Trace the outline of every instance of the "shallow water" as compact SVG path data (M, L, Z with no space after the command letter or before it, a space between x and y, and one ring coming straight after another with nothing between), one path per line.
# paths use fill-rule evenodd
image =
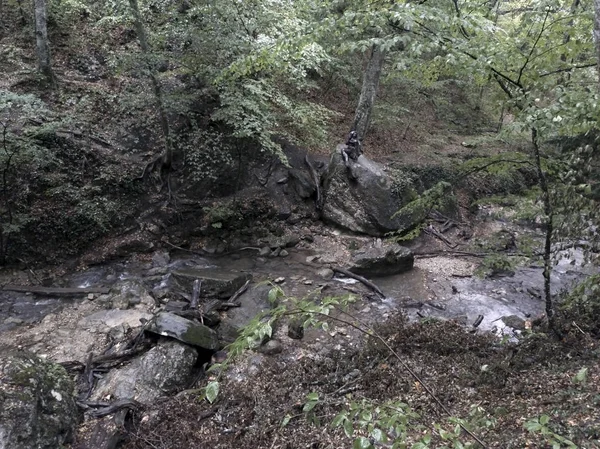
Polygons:
M481 279L474 277L457 277L450 273L434 272L416 266L410 272L371 280L383 290L387 298L376 305L374 309L385 312L394 310L409 302L413 305L405 311L413 317L433 317L458 320L466 324L472 324L480 314L484 317L479 330L503 329L504 325L499 319L504 316L515 315L523 319L542 314L544 310L542 268L528 267L517 269L514 276L495 279ZM60 280L63 286L76 287L110 287L120 280L133 279L142 280L150 290L165 287L170 272L190 268L211 268L217 270L253 273L255 282L285 278L282 287L288 295L301 296L320 286L328 285L334 291L344 288L359 290L363 287L343 279L323 280L316 272L324 266L306 262L309 251L289 250L289 257L265 258L258 257L255 251L246 251L227 256L210 259L198 257L173 258L160 275L153 274L151 264L135 262L107 264L69 275ZM38 322L50 313L54 313L82 298L49 297L9 292L0 292L0 332L22 324L32 324ZM575 256L576 263L560 262L553 273L553 287L554 293L568 287L585 275L590 270L582 266ZM414 308L415 302L426 303L421 308Z

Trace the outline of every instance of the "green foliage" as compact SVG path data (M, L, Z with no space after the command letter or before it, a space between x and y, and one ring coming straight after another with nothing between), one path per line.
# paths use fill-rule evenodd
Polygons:
M195 181L208 180L214 181L221 175L228 172L231 173L235 166L235 161L233 155L234 148L232 142L221 132L209 130L196 129L184 136L178 136L178 147L185 155L185 159L186 165L192 170L192 178Z
M24 206L29 190L29 183L35 181L35 175L53 162L53 157L31 137L32 122L48 114L44 104L39 99L32 95L21 95L4 90L0 90L0 177L2 181L0 188L0 260L5 261L12 239L20 233L31 218Z
M476 269L475 274L480 277L488 277L500 274L505 274L513 271L516 265L514 258L501 254L493 254L485 257L481 263Z
M587 382L588 376L588 368L583 366L573 378L572 381L575 384L584 384Z
M541 415L540 417L527 421L523 427L531 433L537 434L554 449L568 448L573 449L577 449L577 446L570 440L556 433L549 428L550 417L547 415Z
M560 324L564 331L576 333L587 332L595 336L600 336L600 325L598 318L600 311L600 275L594 275L580 283L574 288L563 296L557 315Z
M452 192L452 186L446 182L440 182L437 185L421 194L418 198L412 201L391 216L394 218L400 217L403 222L414 224L420 224L427 216L431 210L436 209L446 213L447 209L455 206L452 202L453 197ZM410 228L400 229L392 235L401 237L414 228L412 225Z

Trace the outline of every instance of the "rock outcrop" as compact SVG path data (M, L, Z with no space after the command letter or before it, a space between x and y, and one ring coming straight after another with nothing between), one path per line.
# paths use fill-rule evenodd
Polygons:
M382 165L368 159L364 156L360 156L356 162L349 160L346 165L338 147L331 159L328 170L324 176L323 189L324 202L322 214L324 220L349 230L375 236L382 236L387 233L401 229L411 228L416 223L410 222L411 217L392 217L395 213L417 196L410 180L400 179L401 175L393 170L386 170Z
M194 369L199 353L192 347L173 341L162 341L141 357L134 360L126 366L110 372L97 385L92 396L92 400L121 399L132 399L145 405L151 405L158 397L171 394L184 387L192 380Z
M47 362L29 352L14 352L0 358L0 449L55 449L70 441L78 420L78 415L74 397L74 385L65 369L60 365Z

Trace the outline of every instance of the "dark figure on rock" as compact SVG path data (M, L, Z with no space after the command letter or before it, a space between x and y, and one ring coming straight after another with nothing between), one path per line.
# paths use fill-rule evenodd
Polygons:
M354 161L356 161L362 153L362 149L360 141L359 141L357 132L354 130L352 130L349 135L344 148L342 152L346 166L348 163L348 157Z

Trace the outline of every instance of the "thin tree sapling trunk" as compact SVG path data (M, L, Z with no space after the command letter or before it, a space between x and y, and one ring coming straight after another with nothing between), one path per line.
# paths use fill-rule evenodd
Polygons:
M538 137L538 133L536 128L532 128L532 135L531 135L533 147L535 163L538 174L538 179L539 185L542 191L542 199L544 207L544 212L546 220L546 226L543 257L544 263L543 278L544 276L544 293L546 314L551 328L555 331L553 316L554 315L553 302L551 291L552 255L551 249L554 219L554 213L551 201L549 188L546 176L541 163L541 158Z

